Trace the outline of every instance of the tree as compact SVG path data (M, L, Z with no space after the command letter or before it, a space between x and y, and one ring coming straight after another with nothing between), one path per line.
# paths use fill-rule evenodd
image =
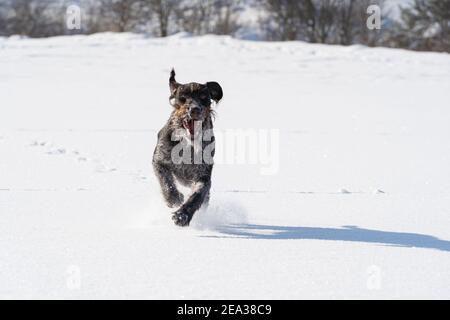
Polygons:
M413 4L410 8L403 8L401 14L402 22L399 28L399 37L403 43L408 41L410 48L418 50L433 50L450 52L450 0L415 0Z
M327 43L332 42L332 38L336 31L338 7L340 0L264 0L264 8L268 13L268 18L265 22L268 27L268 38L274 40L303 40L314 43L316 42Z
M8 35L7 26L7 15L8 7L2 2L0 2L0 36L4 36Z
M275 40L288 41L297 40L301 38L302 25L301 21L302 17L302 13L305 9L305 1L289 0L264 0L262 5L268 16L262 22L265 27L267 34L268 40Z
M102 23L107 29L118 32L133 31L140 22L139 15L141 6L143 2L142 0L101 0L101 6L99 12L102 18Z
M311 28L309 39L313 39L313 42L328 43L334 41L331 38L335 32L337 20L336 14L338 7L338 1L334 0L325 0L321 1L315 1L317 2L310 1L310 8L309 19L314 21L310 28Z
M61 11L61 5L56 5L50 0L16 0L3 3L3 10L8 11L2 23L4 26L5 33L23 35L34 37L45 37L63 34L64 30L63 19L64 15Z
M338 40L340 44L345 45L350 45L353 41L354 38L353 19L355 4L355 0L342 0L342 2L340 3L337 15L338 17Z
M149 6L152 13L156 18L158 24L159 36L165 37L169 34L170 20L173 14L178 1L174 0L147 0Z
M238 14L242 9L241 5L241 1L237 0L216 0L212 1L214 5L213 18L213 23L212 27L210 31L215 34L230 35L234 34L239 27L238 18Z
M177 23L179 28L184 31L197 35L208 33L211 28L211 19L214 10L212 1L196 0L186 0L180 2L174 11Z

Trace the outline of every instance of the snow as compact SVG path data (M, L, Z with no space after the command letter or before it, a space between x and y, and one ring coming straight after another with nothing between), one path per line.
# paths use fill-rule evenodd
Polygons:
M189 299L406 298L450 298L450 148L448 142L450 134L450 55L354 46L346 47L308 44L300 42L270 43L238 40L222 36L189 37L186 33L158 40L130 34L104 34L88 36L59 37L46 39L0 38L0 178L0 298L136 298ZM218 115L215 124L218 148L224 151L226 133L238 129L279 133L271 160L279 163L276 172L261 174L267 163L237 164L218 163L214 168L211 207L198 213L189 228L175 227L163 202L150 163L158 129L165 123L170 111L168 81L170 67L176 67L178 82L218 81L224 89L224 99L216 108Z

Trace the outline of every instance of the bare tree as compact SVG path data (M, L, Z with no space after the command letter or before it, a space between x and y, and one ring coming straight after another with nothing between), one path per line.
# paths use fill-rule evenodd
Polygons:
M142 4L142 0L101 0L101 5L98 13L101 17L101 23L103 27L110 31L124 32L125 31L133 31L139 23L139 19L140 9Z
M232 34L239 28L238 19L238 14L242 7L240 0L184 0L186 1L181 1L175 9L176 20L180 29L195 34L204 34L208 33L221 34Z
M283 41L290 40L297 40L300 38L301 30L301 15L298 14L304 10L304 1L290 0L265 0L263 3L263 7L267 13L267 18L263 20L267 34L269 40L279 40Z
M6 6L6 3L2 2L0 2L0 36L3 36L8 35L7 24L7 16L8 6Z
M450 52L450 0L415 0L412 7L402 9L402 23L400 32L403 42L409 42L409 47L418 50L433 50Z
M334 41L331 38L336 28L336 21L337 19L336 14L338 6L338 1L334 0L323 0L321 1L310 1L309 7L311 7L308 20L314 20L314 28L311 29L309 38L312 38L314 42L327 43Z
M65 33L63 25L64 21L63 16L62 7L49 0L43 0L39 1L35 0L16 0L3 3L3 10L8 10L6 17L3 22L5 33L10 34L26 35L33 37L46 37Z
M339 7L337 14L338 24L338 42L343 45L348 45L352 43L354 35L353 24L353 17L355 5L355 0L342 0Z
M174 0L147 0L151 11L155 17L158 24L159 36L166 37L169 33L170 19L174 13L174 10L177 5L178 1Z
M213 8L212 1L196 0L189 0L187 1L181 1L174 11L179 28L184 31L197 35L206 33L210 30L211 18L213 14Z
M234 34L239 27L237 16L241 9L241 2L237 0L216 0L214 4L214 17L213 19L214 23L211 32L217 34L230 35Z

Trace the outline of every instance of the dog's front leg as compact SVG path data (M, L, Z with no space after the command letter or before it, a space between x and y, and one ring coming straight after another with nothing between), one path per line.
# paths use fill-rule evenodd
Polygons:
M178 210L173 213L173 219L176 225L183 226L188 226L194 214L202 205L209 197L209 193L211 185L210 180L195 182L192 193L188 199Z
M163 164L157 162L153 162L153 167L156 175L159 181L163 195L167 205L171 208L179 206L183 203L184 199L183 194L179 192L175 184L174 178L170 170Z

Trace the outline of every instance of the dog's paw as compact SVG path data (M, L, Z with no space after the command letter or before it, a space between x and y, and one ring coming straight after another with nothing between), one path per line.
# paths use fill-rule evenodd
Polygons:
M192 218L192 215L183 210L180 209L173 213L172 219L176 225L184 227L185 226L189 226L189 224Z
M167 202L168 207L173 208L174 208L178 207L182 205L184 201L184 196L182 193L178 192L172 192L166 202Z

